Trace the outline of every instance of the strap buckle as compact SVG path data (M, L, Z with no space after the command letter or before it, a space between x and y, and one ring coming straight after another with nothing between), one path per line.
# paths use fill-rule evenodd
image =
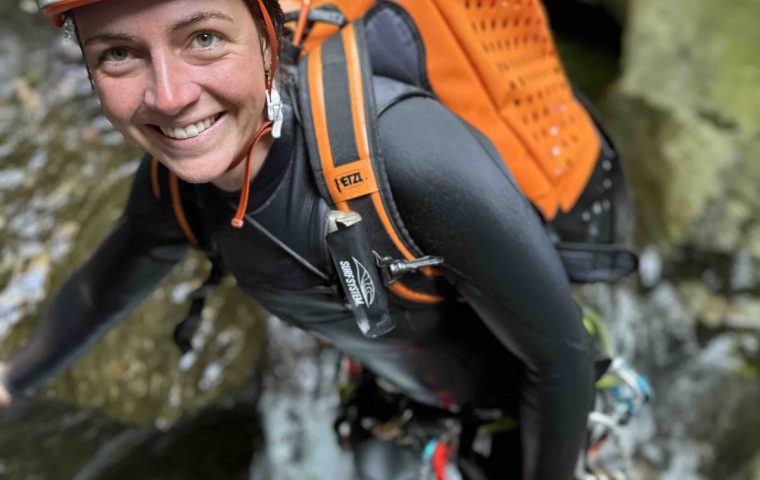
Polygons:
M424 256L413 260L395 259L389 256L380 256L376 251L372 251L376 258L378 268L384 283L387 286L391 285L397 281L406 274L412 272L416 272L423 268L430 267L435 267L444 263L444 258L436 256Z

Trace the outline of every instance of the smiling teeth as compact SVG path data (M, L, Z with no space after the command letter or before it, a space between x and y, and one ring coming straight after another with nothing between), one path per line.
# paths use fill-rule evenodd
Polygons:
M217 117L213 116L184 128L171 128L159 127L163 134L168 137L175 139L185 139L198 136L211 126L215 121Z

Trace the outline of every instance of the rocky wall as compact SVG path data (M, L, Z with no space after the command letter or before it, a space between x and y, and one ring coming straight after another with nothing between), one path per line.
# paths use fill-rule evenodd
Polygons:
M27 338L62 282L90 255L122 211L141 152L128 144L100 113L76 44L61 33L50 28L38 14L33 2L6 2L0 5L1 40L0 53L0 248L0 352L7 359ZM181 357L171 338L174 325L188 313L188 295L201 284L210 266L201 255L190 255L179 265L159 290L63 374L44 387L47 395L88 407L102 408L119 420L170 425L181 413L200 407L230 387L248 382L260 347L261 337L260 310L227 280L209 300L194 352Z
M634 478L696 479L707 478L757 478L755 457L760 453L760 437L756 412L760 318L760 301L757 281L760 237L760 91L760 63L755 52L760 42L760 2L749 0L722 2L687 0L591 0L573 3L580 8L603 7L621 26L620 56L613 67L620 73L596 100L625 158L637 214L636 246L642 251L640 276L617 286L580 289L582 297L602 311L615 332L618 350L652 379L657 393L650 411L630 428L624 443L635 458ZM600 47L587 42L578 51L596 55ZM578 41L572 36L560 39L561 43ZM569 58L568 70L572 73L576 62Z

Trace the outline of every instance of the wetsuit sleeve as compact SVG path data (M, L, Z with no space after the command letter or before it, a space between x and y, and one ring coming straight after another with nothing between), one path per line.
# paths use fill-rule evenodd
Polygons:
M589 337L584 328L559 259L534 210L523 196L491 143L431 98L412 97L394 105L384 112L379 121L380 140L394 197L405 226L425 254L442 256L445 260L444 272L501 343L520 360L523 367L520 378L503 378L504 382L519 382L519 418L523 451L523 479L570 479L583 441L587 416L593 397L592 357Z
M36 385L42 380L71 364L76 357L105 333L108 327L124 316L143 298L156 287L187 250L187 244L168 207L153 198L150 188L149 161L143 160L136 175L125 211L110 233L87 262L68 278L48 308L28 342L9 363L6 384L12 395Z

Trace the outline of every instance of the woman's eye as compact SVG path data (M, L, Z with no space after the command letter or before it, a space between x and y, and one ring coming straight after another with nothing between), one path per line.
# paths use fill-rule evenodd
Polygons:
M129 53L127 49L123 48L112 48L105 51L102 56L102 60L110 62L123 62L129 58Z
M198 34L194 37L193 41L195 45L200 48L208 48L214 46L220 39L218 35L211 33L206 32Z

